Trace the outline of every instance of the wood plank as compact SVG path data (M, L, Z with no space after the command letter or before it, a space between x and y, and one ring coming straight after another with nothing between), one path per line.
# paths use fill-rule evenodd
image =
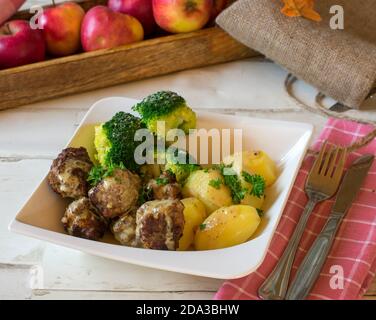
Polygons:
M28 161L0 162L0 242L1 246L0 253L0 263L24 263L37 264L41 263L44 250L44 242L8 232L8 226L11 221L38 184L49 168L51 160L26 160Z
M0 126L2 134L0 136L0 159L13 161L25 158L44 159L54 159L71 137L86 111L76 110L33 110L17 109L17 112L3 111L0 118Z
M60 98L29 104L19 108L9 110L9 112L42 110L60 109L88 109L92 104L100 99L112 96L122 96L137 99L141 99L153 92L160 90L170 90L180 93L192 107L210 109L216 112L220 110L256 110L268 112L289 109L300 109L286 93L282 85L285 79L287 72L274 63L270 63L259 57L224 63L197 69L193 69L177 72L172 75L159 76L147 79L96 90L84 93L80 93ZM307 85L298 83L299 95L302 91L313 100L316 90Z
M259 55L255 52L237 42L218 27L213 27L190 33L166 36L112 49L84 53L4 70L0 71L0 109L4 109L75 93L88 91L113 85L170 73L182 70L236 60Z
M129 292L138 291L172 291L176 292L185 291L216 291L223 281L221 280L188 275L149 268L121 262L88 254L75 250L51 244L47 244L41 265L44 280L43 287L34 289L84 290L117 291L125 291Z
M6 264L0 263L0 301L4 300L25 299L31 298L32 292L31 285L38 284L39 281L42 281L42 273L39 267L31 265L23 264Z
M92 300L96 299L105 300L109 299L112 300L180 300L211 300L216 292L195 291L189 292L184 291L182 292L153 292L147 291L143 292L141 291L137 292L109 291L87 291L81 290L77 291L69 290L32 290L31 300Z
M92 300L97 299L104 300L108 299L115 300L166 300L212 300L215 292L205 292L199 291L189 292L185 291L181 292L127 292L105 291L88 291L42 290L32 290L31 300L68 300L66 299L78 300L87 299ZM362 300L376 300L376 295L365 295Z

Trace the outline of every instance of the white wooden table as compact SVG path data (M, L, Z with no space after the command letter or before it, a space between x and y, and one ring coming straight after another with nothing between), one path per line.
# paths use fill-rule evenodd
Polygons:
M195 109L209 109L215 112L243 114L247 116L304 121L315 124L315 136L327 119L306 112L297 107L284 91L283 84L286 72L272 63L258 59L250 59L211 67L177 73L175 74L49 101L0 112L0 299L146 299L210 299L221 284L221 280L196 277L168 272L159 271L104 259L36 240L9 233L7 226L48 169L52 160L63 147L92 103L101 98L111 96L123 96L135 98L141 98L152 92L163 89L168 89L180 92ZM315 93L313 88L302 83L298 85L301 95L312 100Z

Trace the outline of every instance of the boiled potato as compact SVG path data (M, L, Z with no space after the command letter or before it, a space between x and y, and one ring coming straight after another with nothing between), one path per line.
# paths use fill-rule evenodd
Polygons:
M247 193L244 198L245 199L241 200L240 204L248 205L256 208L261 209L264 202L264 200L265 196L263 195L260 197L255 196L248 193ZM252 185L244 180L244 179L241 175L240 179L242 186L242 187L247 189L250 190L252 189Z
M253 195L247 194L246 194L244 198L240 203L242 204L251 206L255 208L262 209L262 206L264 202L264 196L261 196L260 198Z
M255 208L247 205L232 205L232 206L221 208L212 213L200 226L195 235L195 246L196 250L207 250L224 248L240 244L248 240L256 230L259 225L261 220Z
M262 209L262 206L264 202L265 197L264 195L260 197L255 196L248 193L248 194L244 195L246 196L241 200L240 204L247 205L251 206L255 208ZM245 187L250 188L249 184L248 183Z
M232 167L236 173L240 176L242 171L245 171L251 174L257 174L261 176L265 179L266 187L272 185L275 181L277 177L277 169L275 164L273 160L263 151L243 151L243 152L232 155L226 158L224 161L225 164L231 164L232 162Z
M204 170L200 170L192 172L188 178L183 188L182 193L184 198L190 197L194 197L200 200L204 205L208 214L209 214L222 207L228 206L232 204L231 192L229 188L222 183L216 188L209 184L212 181L218 181L219 178L223 182L223 177L219 171L210 169L209 171Z
M184 227L183 234L179 241L179 245L178 250L181 251L186 250L190 248L194 241L194 236L196 231L200 225L205 219L207 216L205 207L201 201L193 197L187 198L181 200L184 206L184 211L183 211L185 222Z

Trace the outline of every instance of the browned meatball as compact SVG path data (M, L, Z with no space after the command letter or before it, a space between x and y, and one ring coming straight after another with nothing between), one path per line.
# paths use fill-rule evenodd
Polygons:
M127 212L136 205L139 196L139 192L141 185L140 178L126 169L115 169L112 175L105 178L93 188L89 190L89 197L91 201L105 218L113 218L121 215Z
M152 198L156 200L171 199L181 199L181 190L180 186L176 181L175 177L171 174L167 172L164 172L157 178L149 181L146 188L150 190L152 194Z
M116 240L117 240L123 245L131 246L135 246L136 245L135 241L136 223L136 217L135 212L133 213L127 213L123 215L118 219L112 223L111 228L111 230Z
M48 176L48 182L52 189L63 197L78 199L79 198L87 195L88 187L87 179L89 171L90 171L93 165L85 148L82 147L78 148L65 148L52 163Z
M145 248L165 250L176 250L183 232L185 222L183 213L184 207L182 203L178 200L155 200L144 203L137 211L136 218L136 243Z
M88 198L84 197L74 201L68 206L62 219L62 222L66 231L73 236L84 238L92 240L97 240L103 236L106 230L107 226L106 220L98 214L97 210L91 203Z

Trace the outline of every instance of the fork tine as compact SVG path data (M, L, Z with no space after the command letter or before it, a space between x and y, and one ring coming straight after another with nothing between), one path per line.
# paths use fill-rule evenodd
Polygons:
M341 148L337 147L333 149L331 162L327 172L326 175L330 177L332 177L335 169L335 167L340 149Z
M341 148L341 152L340 159L339 159L337 167L334 170L333 174L333 178L336 179L336 180L341 178L343 171L347 154L347 152L346 148Z
M326 173L331 160L332 150L333 149L332 146L328 146L327 151L325 155L324 163L322 165L320 172L321 175L325 175Z
M324 142L319 153L318 157L317 157L315 162L311 171L313 173L318 174L320 170L323 158L327 145L327 141L324 141Z

